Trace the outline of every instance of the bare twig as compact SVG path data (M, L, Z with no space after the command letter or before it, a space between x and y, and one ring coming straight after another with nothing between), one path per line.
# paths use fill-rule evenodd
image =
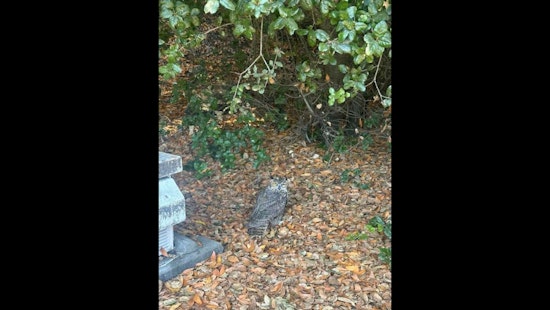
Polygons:
M389 98L389 97L382 95L382 94L378 86L378 83L376 82L378 71L379 73L380 65L381 61L383 57L383 54L379 59L374 76L372 81L365 86L368 86L372 84L376 87L378 94L380 98Z
M217 27L210 29L204 32L204 35L206 35L211 32L219 29L226 26L231 25L233 24L231 23L227 23L222 25L221 25Z

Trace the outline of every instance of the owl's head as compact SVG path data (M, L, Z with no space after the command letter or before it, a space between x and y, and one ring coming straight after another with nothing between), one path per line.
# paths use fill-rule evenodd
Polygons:
M287 191L287 178L283 177L271 176L270 178L268 187L272 190L283 191Z

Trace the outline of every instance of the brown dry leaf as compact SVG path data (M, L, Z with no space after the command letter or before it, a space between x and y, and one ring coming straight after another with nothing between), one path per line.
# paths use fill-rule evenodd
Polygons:
M251 271L252 272L258 274L264 274L266 270L264 268L258 267L254 267L256 268L252 268Z
M170 292L175 293L179 292L180 291L182 287L182 283L178 280L168 280L170 281L166 281L164 285Z
M171 308L168 309L173 310L174 310L178 308L179 306L180 308L181 303L177 302L179 303L176 303L169 307Z
M321 241L323 238L321 233L319 232L317 232L316 239L319 241Z
M211 309L218 309L220 308L219 304L216 303L212 301L210 301L206 306L206 308Z
M224 274L225 273L225 269L226 269L225 265L222 265L219 270L219 274L220 276Z
M248 305L251 303L250 299L249 299L247 294L242 294L237 297L237 299L238 301L243 304Z
M354 301L348 298L344 297L337 297L337 300L347 303L348 303L355 307L356 305Z
M211 290L218 286L220 282L218 280L214 280L216 281L213 281L211 286L210 287Z
M199 304L197 305L201 305L203 304L203 300L202 302L201 298L197 292L193 297L192 299L194 303Z
M273 247L268 249L268 253L273 255L276 256L280 255L282 253L283 249L284 248L277 247Z
M236 263L239 262L239 258L233 255L231 257L230 255L227 259L228 261L232 263Z
M255 247L255 242L251 241L253 242L245 243L244 246L244 250L249 253L254 251Z
M167 257L169 256L168 252L162 247L161 246L160 251L162 256Z
M360 267L356 265L349 265L345 266L345 269L350 271L355 272L359 271Z
M281 288L283 284L283 281L280 281L275 284L275 285L270 288L270 292L274 293L278 292Z

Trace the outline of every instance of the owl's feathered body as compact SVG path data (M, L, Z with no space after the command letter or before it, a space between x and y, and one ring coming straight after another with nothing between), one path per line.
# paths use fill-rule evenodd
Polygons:
M282 177L274 177L270 180L269 185L260 191L257 198L256 204L250 216L247 224L248 230L248 234L253 235L264 235L269 227L277 225L281 222L288 199L287 179Z

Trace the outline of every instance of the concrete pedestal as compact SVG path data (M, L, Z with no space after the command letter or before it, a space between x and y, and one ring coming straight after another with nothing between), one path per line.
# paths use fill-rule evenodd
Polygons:
M210 258L214 250L217 254L223 252L223 247L220 243L201 236L196 237L201 244L200 246L193 240L176 232L174 233L175 257L163 257L159 262L159 279L165 281L174 278L186 269L192 268L198 263Z
M173 226L186 220L185 205L185 199L171 175L182 171L181 157L176 155L159 152L159 258L159 280L166 281L176 276L186 269L191 268L198 263L209 258L214 250L217 254L223 252L223 247L220 243L201 236L193 236L200 242L198 243L187 237L173 231ZM161 257L161 247L170 254L170 257Z

